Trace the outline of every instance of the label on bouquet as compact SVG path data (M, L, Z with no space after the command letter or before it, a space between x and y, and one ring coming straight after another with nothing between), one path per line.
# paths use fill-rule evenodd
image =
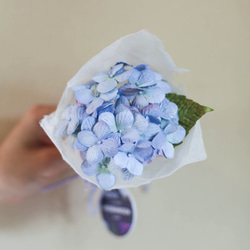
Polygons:
M116 189L116 190L107 191L103 191L100 201L100 207L102 216L106 226L110 232L117 236L123 236L130 232L134 224L135 220L135 205L132 196L127 191L120 189L121 190Z

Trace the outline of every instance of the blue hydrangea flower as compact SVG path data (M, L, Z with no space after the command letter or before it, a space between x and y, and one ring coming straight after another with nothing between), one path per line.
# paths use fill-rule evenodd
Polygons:
M94 131L86 130L82 130L82 131L78 133L77 138L76 146L79 150L84 151L85 148L86 152L86 159L89 164L96 164L102 161L104 157L113 157L118 151L118 146L117 142L114 138L110 138L110 132L111 132L109 127L105 122L101 121L99 121L94 125L93 130Z
M142 88L142 87L139 88L130 83L128 83L119 88L119 94L124 96L130 100L133 100L132 104L140 110L145 107L151 103L161 103L165 97L165 95L161 88L156 85Z
M153 138L152 143L153 148L157 150L157 154L159 155L163 154L163 156L170 159L174 157L174 148L173 144L177 144L184 140L186 133L185 129L181 126L179 125L175 126L171 124L170 124L162 131L161 131Z
M98 83L97 87L97 91L101 93L105 93L113 90L117 85L117 83L127 81L132 72L128 71L125 71L124 66L128 65L128 64L122 62L115 64L109 71L105 71L98 73L91 79Z
M81 166L82 170L86 175L91 176L96 176L96 179L101 188L105 190L109 190L110 189L115 185L116 181L116 176L112 173L109 170L108 166L110 162L110 158L105 158L104 160L96 164L90 165L85 159L83 162Z
M76 104L69 104L65 109L62 114L61 119L58 123L56 127L55 134L56 137L60 137L64 135L70 136L71 135L75 132L80 124L87 115L85 111L86 111L86 107L84 106L79 106Z
M139 147L137 146L133 143L125 143L119 147L119 151L114 157L114 163L122 169L121 176L124 180L126 180L130 179L134 176L139 176L142 174L145 162L149 161L153 155L153 149L151 146L142 148L144 147ZM130 175L128 173L129 171Z

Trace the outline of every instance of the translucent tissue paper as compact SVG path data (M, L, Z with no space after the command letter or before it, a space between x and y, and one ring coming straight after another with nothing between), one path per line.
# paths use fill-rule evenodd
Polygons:
M122 178L119 171L111 166L109 170L112 174L113 182L111 186L104 185L98 179L96 175L91 175L84 173L82 166L83 162L83 154L75 147L76 139L66 136L56 136L56 129L67 106L76 103L75 92L80 88L77 86L82 86L90 81L95 76L104 71L107 71L119 62L124 62L130 65L149 65L150 69L160 74L164 80L168 83L174 93L180 94L180 90L175 86L174 81L176 74L181 73L183 70L178 69L169 55L164 51L163 46L158 38L146 31L140 31L140 32L126 36L118 40L103 50L84 65L79 71L68 83L55 112L49 115L44 117L40 124L50 138L59 150L63 158L75 171L82 178L104 189L117 189L133 187L146 184L155 179L165 177L171 174L178 169L185 165L206 159L206 154L202 137L201 129L199 121L191 129L181 144L175 146L174 156L171 160L164 157L156 157L148 164L144 164L143 172L139 175L134 175L129 181ZM141 86L143 90L146 86Z

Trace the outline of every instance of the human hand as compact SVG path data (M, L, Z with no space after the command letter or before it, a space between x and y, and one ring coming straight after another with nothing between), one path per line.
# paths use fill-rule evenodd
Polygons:
M39 125L39 121L46 115L54 111L56 107L52 106L45 106L37 105L30 109L14 128L7 136L0 146L0 200L9 201L16 201L21 199L40 190L44 187L52 183L54 179L64 172L72 171L70 167L63 160L60 154L56 148Z

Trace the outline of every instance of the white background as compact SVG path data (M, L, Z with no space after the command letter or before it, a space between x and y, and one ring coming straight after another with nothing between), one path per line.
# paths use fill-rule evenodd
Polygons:
M92 57L104 48L122 36L145 29L158 36L178 67L189 69L190 73L183 79L188 97L215 109L201 120L204 140L208 156L208 160L183 167L170 177L152 182L150 193L144 194L140 188L130 190L135 197L138 213L137 223L133 232L124 238L116 238L106 231L99 216L93 217L88 215L83 181L77 180L47 194L38 194L16 205L0 205L0 249L37 250L96 249L105 250L122 249L221 250L246 250L250 248L249 156L250 141L249 94L250 39L249 28L249 13L250 5L248 0L213 0L209 1L189 0L166 1L156 0L121 1L117 0L51 1L21 0L0 0L0 136L1 140L28 108L36 103L49 104L57 104L68 80Z

